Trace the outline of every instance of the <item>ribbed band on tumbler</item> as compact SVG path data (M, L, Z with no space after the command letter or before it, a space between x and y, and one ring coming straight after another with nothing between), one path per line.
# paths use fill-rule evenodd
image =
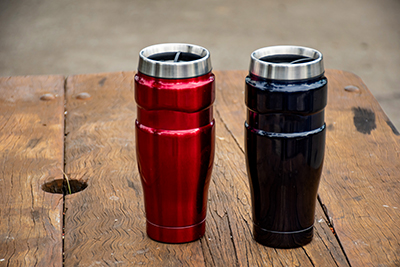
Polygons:
M272 46L256 50L251 55L249 74L246 78L245 100L247 108L247 116L245 124L245 138L246 160L252 198L253 226L254 239L261 244L273 247L290 248L302 246L312 241L313 234L313 227L317 192L324 158L325 140L325 132L324 109L327 103L327 80L324 76L324 70L322 54L316 50L310 48L295 46Z
M173 79L197 77L208 73L212 70L211 63L210 54L208 50L200 46L190 44L172 43L168 43L166 44L159 44L147 47L140 51L139 58L138 71L149 76L159 78L169 78Z

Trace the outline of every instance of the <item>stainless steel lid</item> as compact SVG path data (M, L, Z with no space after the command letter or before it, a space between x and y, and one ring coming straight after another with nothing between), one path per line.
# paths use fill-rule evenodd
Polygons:
M324 73L323 58L322 54L316 50L311 48L296 46L272 46L259 49L255 51L251 54L250 73L263 78L281 80L298 80L316 77Z
M190 78L200 76L209 73L212 69L210 55L208 50L200 46L190 44L172 43L168 43L166 44L158 44L147 47L140 51L139 58L138 71L146 75L159 78Z

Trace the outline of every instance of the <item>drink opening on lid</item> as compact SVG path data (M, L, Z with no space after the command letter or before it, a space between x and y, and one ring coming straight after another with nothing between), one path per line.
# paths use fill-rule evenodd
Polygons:
M268 63L287 64L294 64L310 62L316 59L310 57L299 55L287 55L281 54L283 55L273 55L267 56L260 58L261 61L270 62Z
M148 56L148 58L156 61L169 62L187 62L197 60L202 58L202 56L195 54L184 52L166 52L162 53L159 53Z

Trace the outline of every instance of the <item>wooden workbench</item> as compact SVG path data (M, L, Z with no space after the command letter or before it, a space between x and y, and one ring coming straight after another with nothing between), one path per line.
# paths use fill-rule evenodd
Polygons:
M214 112L217 127L216 152L209 196L206 235L198 241L176 245L157 243L146 236L142 190L135 157L134 124L136 108L133 96L133 72L124 72L70 76L66 79L62 76L33 76L0 78L0 266L110 266L135 266L139 265L160 266L400 266L400 135L362 81L354 74L328 69L329 93L326 119L327 129L326 154L315 219L315 235L311 244L295 249L275 249L261 246L252 239L251 204L244 155L244 81L247 71L215 71L217 97ZM68 177L74 194L63 194L62 185Z

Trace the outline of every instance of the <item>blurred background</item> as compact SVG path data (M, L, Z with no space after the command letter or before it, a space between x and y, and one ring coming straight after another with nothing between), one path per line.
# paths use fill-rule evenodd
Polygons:
M301 1L289 0L274 1L250 0L246 1L232 0L205 0L199 1L165 0L0 0L0 76L51 74L69 75L74 74L136 70L139 50L152 44L168 42L183 42L196 44L206 47L211 53L214 70L248 70L251 52L265 46L284 44L308 46L321 51L324 55L325 68L345 70L359 75L378 100L396 127L400 128L400 0L339 0L327 1L305 0Z

